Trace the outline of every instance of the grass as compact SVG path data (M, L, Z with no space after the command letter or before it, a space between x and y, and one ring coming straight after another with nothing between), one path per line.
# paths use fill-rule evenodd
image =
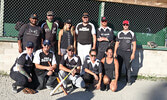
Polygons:
M3 76L8 76L10 75L6 72L2 71L0 71L0 75Z
M162 80L167 81L167 77L162 77L150 76L145 76L140 75L136 76L131 76L137 79L138 80L149 80L153 81Z

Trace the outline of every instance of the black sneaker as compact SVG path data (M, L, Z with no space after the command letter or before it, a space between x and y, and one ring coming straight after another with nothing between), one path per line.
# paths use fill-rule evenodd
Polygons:
M12 87L12 89L13 93L17 93L17 87L13 82Z
M107 92L110 88L109 84L107 84L106 86L106 90Z

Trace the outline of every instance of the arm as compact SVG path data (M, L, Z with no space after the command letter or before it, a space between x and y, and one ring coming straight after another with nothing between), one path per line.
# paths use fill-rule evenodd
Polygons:
M28 81L31 82L33 80L31 78L23 68L23 65L21 65L17 64L17 68L20 73L28 78Z
M76 54L76 35L74 30L73 34L74 32L73 37L74 35L74 45L73 43L74 47L74 54Z
M119 64L117 59L114 59L115 69L115 81L117 82L118 81L119 71Z
M135 57L136 45L136 41L134 41L132 42L133 48L133 50L131 55L131 59L132 61Z
M114 54L114 58L117 57L117 53L116 53L119 46L119 42L117 40L115 44Z
M38 64L35 63L35 67L38 69L51 71L55 69L53 67L45 66Z
M59 64L59 69L62 70L66 72L69 72L72 71L61 64Z
M61 55L60 44L61 46L61 38L63 33L63 29L62 28L59 32L58 43L58 55Z
M95 49L96 47L96 34L93 34L93 45L92 49Z
M22 44L21 40L18 40L18 43L19 53L23 52L22 48Z

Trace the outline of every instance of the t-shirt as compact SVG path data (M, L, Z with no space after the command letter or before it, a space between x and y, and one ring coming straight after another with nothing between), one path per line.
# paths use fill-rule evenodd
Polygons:
M54 54L52 51L49 51L49 54L47 55L44 53L42 49L38 50L37 50L34 56L34 58L33 63L45 66L48 66L49 67L48 61L49 63L50 61L51 65L57 64L55 55ZM35 70L38 76L39 75L40 75L47 71L48 70L44 70L38 69L36 68Z
M76 33L78 36L77 40L79 43L84 45L85 44L92 44L93 40L93 39L92 35L95 34L96 34L94 25L92 23L88 23L85 27L82 22L78 24L77 23L76 29Z
M25 51L21 53L16 60L16 64L13 66L11 70L14 71L18 71L17 65L22 65L24 70L29 74L30 73L34 70L35 67L32 61L33 61L34 56L33 55L35 54L32 53L30 57L26 52L27 51Z
M131 51L132 50L131 45L132 47L132 42L135 41L136 41L136 35L133 33L135 32L133 32L130 30L126 32L122 31L120 31L117 36L116 41L119 42L119 46L118 49L125 51Z
M25 50L26 45L28 41L30 41L34 43L34 51L35 51L41 48L41 40L43 37L43 33L42 29L38 26L31 26L30 24L26 24L22 26L19 32L18 39L19 40L23 41L22 42L22 49Z
M96 59L94 63L92 63L92 60L91 62L90 57L87 57L85 61L84 60L84 64L83 67L89 69L91 71L96 74L102 73L102 65L100 61L101 60Z
M108 39L110 41L100 41L102 42L98 41L99 42L98 49L100 51L105 51L113 39L114 35L113 30L111 28L107 27L106 28L100 27L99 29L98 27L97 34L97 38L104 37Z
M80 57L75 55L70 59L68 57L67 53L64 55L63 56L60 62L60 64L61 64L66 67L70 69L74 69L72 68L76 66L81 66L81 62Z

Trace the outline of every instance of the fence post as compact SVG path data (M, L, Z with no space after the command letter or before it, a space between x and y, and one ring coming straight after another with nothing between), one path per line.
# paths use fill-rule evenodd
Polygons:
M1 0L0 9L0 36L3 36L3 32L4 20L3 21L4 15L4 0Z
M101 17L105 16L104 15L105 2L101 2L99 9L99 14L98 21L98 25L101 26Z

